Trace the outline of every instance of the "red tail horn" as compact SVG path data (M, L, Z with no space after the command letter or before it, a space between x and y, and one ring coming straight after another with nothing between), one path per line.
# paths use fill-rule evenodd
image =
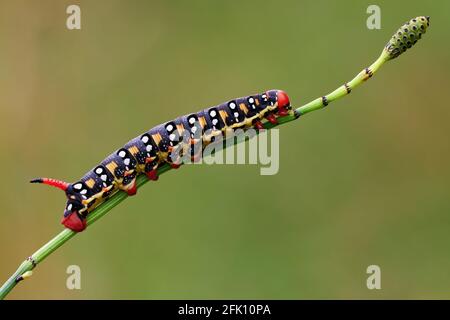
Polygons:
M48 178L39 178L29 181L32 183L41 183L55 187L56 187L64 191L68 188L69 184L69 183L62 181L54 179Z

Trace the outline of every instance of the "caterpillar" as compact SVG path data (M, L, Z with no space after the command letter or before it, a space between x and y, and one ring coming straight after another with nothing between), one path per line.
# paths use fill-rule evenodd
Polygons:
M293 113L288 95L282 90L270 90L263 93L239 98L200 111L196 113L185 115L159 125L131 140L108 156L78 181L71 183L49 178L39 178L29 181L33 183L41 183L61 189L66 193L67 201L61 223L66 227L76 232L81 232L87 228L86 219L89 213L121 189L131 196L137 194L136 179L138 175L144 174L151 180L158 180L157 169L163 164L168 163L171 167L177 169L180 165L179 160L171 156L174 148L182 149L186 152L191 152L194 159L197 155L192 147L201 143L200 152L213 141L216 136L230 130L254 128L260 130L264 128L261 121L265 119L273 124L277 124L277 118Z
M54 179L40 178L31 180L32 183L42 183L59 188L66 193L67 201L61 224L76 232L80 232L87 228L86 218L90 212L118 191L123 190L130 196L136 194L136 176L144 174L151 180L158 180L157 169L164 164L168 164L173 168L178 168L181 164L178 158L172 156L174 150L181 150L196 159L195 146L201 143L201 151L214 140L216 136L231 130L254 128L258 130L264 129L263 118L275 126L280 120L291 121L305 114L325 107L335 100L351 93L352 89L372 77L382 64L397 57L415 44L426 31L430 20L429 16L419 16L408 21L400 27L385 46L381 55L373 64L363 70L349 82L345 83L331 93L320 97L294 110L292 109L288 95L283 90L270 90L263 93L240 98L184 116L157 126L131 140L106 158L74 184Z

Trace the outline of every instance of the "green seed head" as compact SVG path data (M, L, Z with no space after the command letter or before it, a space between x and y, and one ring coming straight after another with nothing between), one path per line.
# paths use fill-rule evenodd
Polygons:
M429 25L430 17L422 16L414 18L407 22L401 27L397 31L392 37L386 45L384 50L387 55L387 60L393 59L397 57L408 49L412 47L421 37L426 31Z

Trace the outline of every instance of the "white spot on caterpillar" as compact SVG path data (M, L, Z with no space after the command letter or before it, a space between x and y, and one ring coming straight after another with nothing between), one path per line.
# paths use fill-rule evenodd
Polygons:
M213 125L215 125L219 122L218 121L217 119L213 119L212 122Z
M191 132L194 133L196 132L198 128L195 126L191 128Z
M173 130L173 126L170 124L166 126L166 130L170 132L171 131Z
M215 110L211 110L210 112L210 116L213 117L217 116L216 115L216 111Z
M106 176L105 174L101 176L101 178L103 181L107 181L107 174Z
M84 195L88 192L86 191L88 190L84 189L80 191L80 194Z
M191 117L189 120L190 125L191 124L194 124L195 122L196 121L194 117Z
M237 112L235 112L234 115L235 118L238 118L239 117L239 113Z
M174 134L170 134L169 139L172 141L174 141L176 137L176 135Z
M124 164L128 166L130 164L130 160L131 159L127 158L124 160Z
M80 190L82 188L82 184L80 183L78 183L74 185L74 188L78 190Z
M117 154L122 158L124 158L126 156L126 152L123 150L122 150Z
M229 105L229 106L231 109L235 109L236 108L236 104L234 102L230 102Z
M70 211L71 211L72 207L72 204L70 204L67 206L67 210Z
M152 145L147 145L146 147L146 151L149 152L152 150Z
M254 98L252 97L251 96L248 100L249 103L253 104L254 102Z
M141 138L141 140L142 142L146 144L149 140L149 137L145 135Z
M95 172L97 174L101 174L103 171L104 170L100 167L96 169Z

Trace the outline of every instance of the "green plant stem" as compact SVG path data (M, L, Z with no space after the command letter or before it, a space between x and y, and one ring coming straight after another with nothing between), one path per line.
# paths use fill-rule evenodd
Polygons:
M265 129L270 129L279 125L292 121L305 114L322 108L329 103L350 93L350 91L369 78L380 68L383 63L389 60L385 50L379 57L370 67L363 70L353 79L349 82L341 86L334 91L327 95L316 99L294 110L290 115L282 117L278 119L278 124L264 123ZM21 278L34 268L53 252L74 236L77 233L68 229L64 230L33 254L21 264L17 270L5 283L0 289L0 299L2 299L22 280ZM87 220L87 224L90 225L102 217L122 201L127 198L127 194L121 191L115 194L109 199L89 214ZM148 180L144 174L137 177L137 184L138 188L145 184ZM160 175L172 169L168 165L164 165L157 170Z

